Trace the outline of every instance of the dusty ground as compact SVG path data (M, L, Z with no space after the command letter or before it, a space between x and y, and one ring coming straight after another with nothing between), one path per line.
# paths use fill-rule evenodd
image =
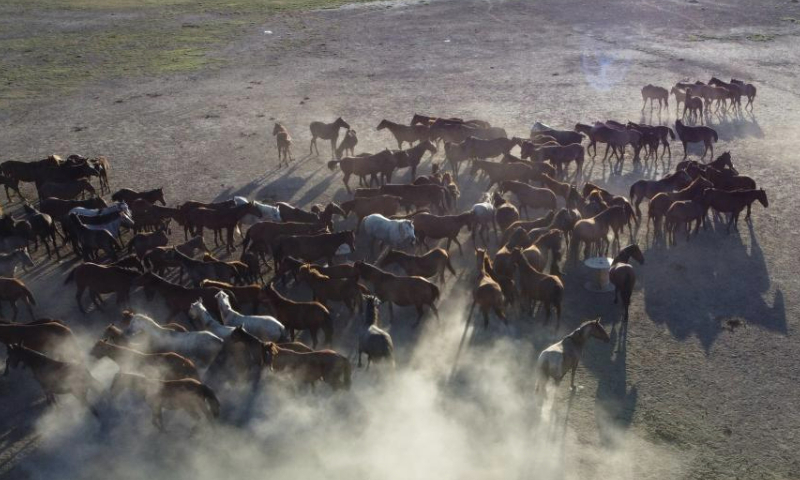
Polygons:
M431 320L415 332L402 319L392 326L401 373L398 382L374 393L370 375L356 371L354 395L376 412L365 432L346 434L351 424L320 420L320 411L354 415L341 399L297 400L307 417L279 402L241 433L223 429L238 453L228 460L199 461L195 453L178 448L173 462L160 457L174 444L143 426L138 437L102 437L73 404L47 414L28 374L16 373L0 382L2 421L0 470L7 478L100 477L107 471L87 468L99 464L126 478L238 473L252 477L259 468L296 477L301 473L356 477L529 478L792 478L798 470L798 344L797 219L800 198L792 190L797 177L798 79L800 5L788 1L746 2L494 2L458 0L406 4L380 3L336 10L270 15L211 51L206 67L184 74L115 75L47 93L11 98L0 113L1 159L34 160L50 153L106 154L113 160L113 187L150 188L164 185L168 201L225 199L235 194L305 205L347 197L339 175L325 168L328 150L321 144L321 158L306 156L309 121L344 117L360 133L359 151L373 151L395 143L388 133L373 130L382 118L406 122L414 112L483 118L521 137L535 120L560 126L606 118L672 123L674 110L640 119L640 87L647 83L667 85L684 78L743 78L759 86L754 115L712 119L721 136L717 151L730 150L738 168L768 190L770 208L755 206L753 223L728 236L718 228L671 249L647 246L626 337L620 333L619 312L608 295L588 294L581 286L587 274L579 267L567 268L567 300L560 335L595 314L614 327L611 345L590 344L578 372L579 390L572 396L564 385L529 431L522 425L534 401L528 380L532 358L554 336L535 321L515 315L510 332L495 325L487 332L473 332L456 365L455 388L439 385L450 373L462 334L473 261L458 259L460 276L444 287L442 325ZM116 316L113 312L79 316L71 287L60 286L66 269L47 264L22 277L40 299L36 314L62 317L90 336ZM313 460L281 451L274 437L282 428L304 438L308 431L286 420L292 414L315 426L326 440L346 447L310 442ZM296 141L296 162L288 169L276 170L271 125L276 120L287 124ZM644 172L629 170L613 177L597 163L590 171L591 179L621 194ZM479 198L480 187L464 176L460 209ZM40 17L33 12L16 16L16 23L34 25ZM748 325L731 333L721 327L735 317ZM49 11L55 33L69 14ZM336 344L345 351L353 344L345 331ZM252 453L252 439L266 442Z

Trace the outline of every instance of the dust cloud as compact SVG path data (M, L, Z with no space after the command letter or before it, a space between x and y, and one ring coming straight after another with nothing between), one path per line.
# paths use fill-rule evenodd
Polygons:
M354 368L352 390L333 394L327 385L318 385L315 393L296 389L285 380L265 372L258 387L218 387L223 419L212 427L202 425L195 431L193 421L182 412L164 411L166 433L159 433L150 423L150 411L141 399L123 394L112 402L102 395L95 400L103 421L99 421L66 396L59 407L50 409L38 420L39 448L18 467L31 478L138 479L302 478L406 480L432 478L447 480L502 478L643 478L636 466L649 457L648 473L657 463L672 471L679 463L650 444L633 444L632 435L621 431L610 445L595 446L586 433L574 431L567 420L573 397L563 392L555 396L552 386L546 399L533 398L535 351L529 340L496 322L487 331L463 327L470 300L463 294L451 299L442 312L441 326L431 317L414 344L399 347L397 370L381 364L368 370ZM92 365L92 373L106 389L118 367L106 359Z

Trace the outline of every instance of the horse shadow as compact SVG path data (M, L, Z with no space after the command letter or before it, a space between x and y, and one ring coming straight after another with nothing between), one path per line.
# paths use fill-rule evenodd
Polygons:
M681 341L695 335L707 353L715 340L731 322L741 320L778 333L787 334L786 313L782 289L776 288L770 302L763 297L770 291L771 283L763 254L752 226L748 224L750 239L749 252L741 237L733 232L729 235L723 233L724 225L712 219L715 229L692 237L688 246L684 236L678 236L678 245L670 248L651 249L644 253L648 259L647 275L643 276L645 311L654 322L663 323L674 337Z

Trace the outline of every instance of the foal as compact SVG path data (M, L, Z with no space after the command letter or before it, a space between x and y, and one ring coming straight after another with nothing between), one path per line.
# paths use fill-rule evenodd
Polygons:
M292 139L287 129L281 123L275 123L272 134L276 137L278 156L278 167L279 169L284 161L288 168L289 161L293 160L291 153Z

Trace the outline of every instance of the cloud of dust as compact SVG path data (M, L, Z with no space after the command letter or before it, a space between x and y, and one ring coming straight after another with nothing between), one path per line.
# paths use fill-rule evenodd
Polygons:
M448 302L440 325L430 316L415 345L399 348L397 371L380 364L367 371L354 368L353 385L349 392L332 393L327 385L318 385L316 393L294 389L284 380L266 373L255 393L248 387L218 390L225 419L212 427L202 427L192 434L193 421L183 413L164 411L166 433L159 433L150 423L150 411L141 400L129 395L120 396L113 404L101 398L98 404L105 426L66 396L59 407L49 409L39 420L40 447L19 466L30 478L149 479L291 478L364 479L423 479L451 480L502 478L637 478L631 466L643 451L658 462L666 461L652 445L636 451L621 431L613 447L593 447L586 433L572 431L567 422L568 404L551 398L542 405L533 397L534 350L529 340L514 338L514 332L494 321L488 331L468 329L459 354L469 298L463 295ZM107 388L117 368L114 363L103 359L92 366L92 374Z

